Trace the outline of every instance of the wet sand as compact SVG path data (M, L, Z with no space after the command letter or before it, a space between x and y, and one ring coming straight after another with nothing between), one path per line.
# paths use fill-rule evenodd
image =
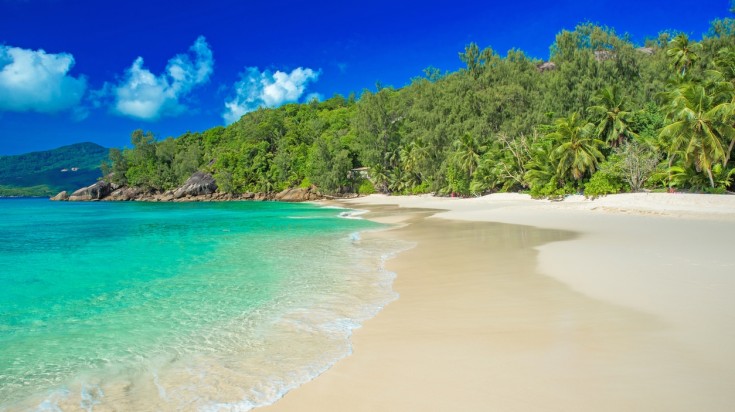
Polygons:
M730 241L735 230L735 211L727 199L715 215L693 206L667 206L668 210L644 207L554 204L513 197L465 200L373 197L349 202L352 207L371 209L367 218L404 224L400 228L371 234L415 241L417 246L387 262L387 268L398 273L394 288L401 296L353 334L354 353L314 380L293 391L264 411L420 410L679 411L723 411L735 409L735 279L735 260ZM448 210L441 212L414 209L418 207ZM413 209L397 208L390 203L400 203Z

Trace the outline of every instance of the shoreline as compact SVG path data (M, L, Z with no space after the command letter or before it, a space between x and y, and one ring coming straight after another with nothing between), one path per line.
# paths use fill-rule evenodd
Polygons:
M416 241L419 245L387 262L386 269L398 273L393 288L401 296L353 333L353 353L312 381L290 392L274 404L257 410L271 411L314 410L484 410L489 404L500 410L693 410L731 410L735 405L730 389L735 379L735 334L729 331L735 319L735 305L729 302L735 283L729 274L735 267L735 259L726 253L729 236L735 228L735 198L692 195L617 196L590 201L575 199L563 202L535 201L519 195L495 195L473 199L373 196L334 203L344 206L371 210L364 218L405 225L378 235ZM430 216L416 218L417 209Z
M156 231L155 237L146 237L145 248L176 243L173 253L164 253L171 261L150 253L151 261L173 268L163 280L154 282L155 287L109 292L102 297L124 295L124 301L132 305L149 290L155 290L155 310L166 314L140 317L135 327L124 328L125 314L106 317L107 324L98 322L99 330L83 328L108 340L110 330L127 330L142 337L140 346L134 338L127 345L135 360L90 349L82 353L112 359L111 366L73 369L47 394L44 388L35 390L31 379L16 386L0 385L0 392L13 394L0 402L0 410L75 409L89 394L96 410L191 410L241 410L272 403L290 389L307 382L351 352L351 331L397 297L391 286L395 275L383 269L385 260L409 246L399 242L377 242L359 238L362 233L381 230L384 226L362 219L356 220L335 218L339 210L303 205L269 204L220 208L204 204L191 208L151 207L162 215L148 216L137 213L138 207L104 207L102 212L93 204L79 206L99 217L89 227L124 214L125 210L143 218L139 225L177 226L181 218L191 217L204 232L195 232L189 243L179 230L168 232L167 242L158 242L164 232ZM146 345L156 337L136 329L144 317L166 320L166 326L148 328L165 332L173 324L178 326L165 343ZM182 270L177 263L201 245L201 236L213 244L208 257ZM46 202L29 201L16 209L28 213L30 203L36 204L30 215L45 215L39 211L56 209ZM24 359L12 338L7 340L9 353ZM138 226L126 223L130 232L149 235L154 231L130 229ZM104 249L125 254L124 244L116 243L117 247ZM132 272L105 269L102 276ZM39 346L54 339L40 335ZM204 292L201 296L211 304L202 306L197 292ZM79 239L89 235L89 230L79 230ZM76 319L63 327L73 331ZM7 373L2 382L15 383ZM263 217L273 224L265 226L260 223ZM232 309L217 308L226 301ZM70 317L63 316L54 324L60 324ZM74 254L66 254L70 262L75 262ZM63 278L62 270L50 274ZM64 357L64 351L48 351ZM68 274L81 273L69 267ZM258 250L260 243L271 247ZM48 356L40 365L52 362ZM138 353L137 347L149 348ZM191 244L185 248L179 242Z

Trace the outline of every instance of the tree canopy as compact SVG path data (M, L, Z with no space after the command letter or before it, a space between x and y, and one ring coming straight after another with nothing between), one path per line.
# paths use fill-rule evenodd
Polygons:
M276 192L288 187L316 185L323 193L368 192L476 195L496 191L529 191L536 196L552 196L580 191L592 195L645 189L671 189L722 192L731 189L734 166L731 158L735 137L735 25L731 18L714 21L710 33L697 43L686 36L664 32L641 47L607 27L587 23L559 33L551 47L551 64L529 57L519 50L509 50L505 56L471 42L458 56L467 67L448 74L429 68L403 88L381 87L363 92L359 98L336 95L330 99L253 111L231 125L161 140L139 130L132 133L132 148L112 151L105 169L107 179L163 192L179 185L198 169L214 174L221 192ZM357 168L367 168L367 175L353 171Z

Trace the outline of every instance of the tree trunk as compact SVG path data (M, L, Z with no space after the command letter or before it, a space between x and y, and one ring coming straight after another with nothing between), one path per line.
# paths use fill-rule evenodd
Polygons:
M715 188L715 184L713 179L712 170L711 172L711 167L709 167L705 170L707 170L707 174L710 181L711 187L714 188Z
M668 174L668 181L669 191L671 191L672 185L672 178L671 169L673 162L674 156L673 158L673 155L669 157L667 172Z
M727 154L726 154L723 166L726 167L729 162L732 151L735 145L735 138L733 138L730 143L729 146Z

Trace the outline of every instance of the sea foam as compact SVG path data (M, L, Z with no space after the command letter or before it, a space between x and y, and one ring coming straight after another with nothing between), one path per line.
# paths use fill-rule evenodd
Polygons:
M28 226L11 224L0 228L0 235L29 233L25 249L0 244L0 263L10 270L0 274L5 287L0 294L13 295L11 307L0 308L0 334L7 344L0 356L0 409L45 411L110 408L124 410L246 410L274 402L290 390L318 376L351 352L350 338L352 331L398 296L391 287L395 274L385 270L385 260L410 244L360 235L381 226L361 219L336 219L335 211L308 205L239 202L228 204L68 204L32 202L23 206L33 217L20 210L0 210L15 223L27 218ZM38 290L25 282L35 276ZM303 216L307 219L292 219L288 216Z

